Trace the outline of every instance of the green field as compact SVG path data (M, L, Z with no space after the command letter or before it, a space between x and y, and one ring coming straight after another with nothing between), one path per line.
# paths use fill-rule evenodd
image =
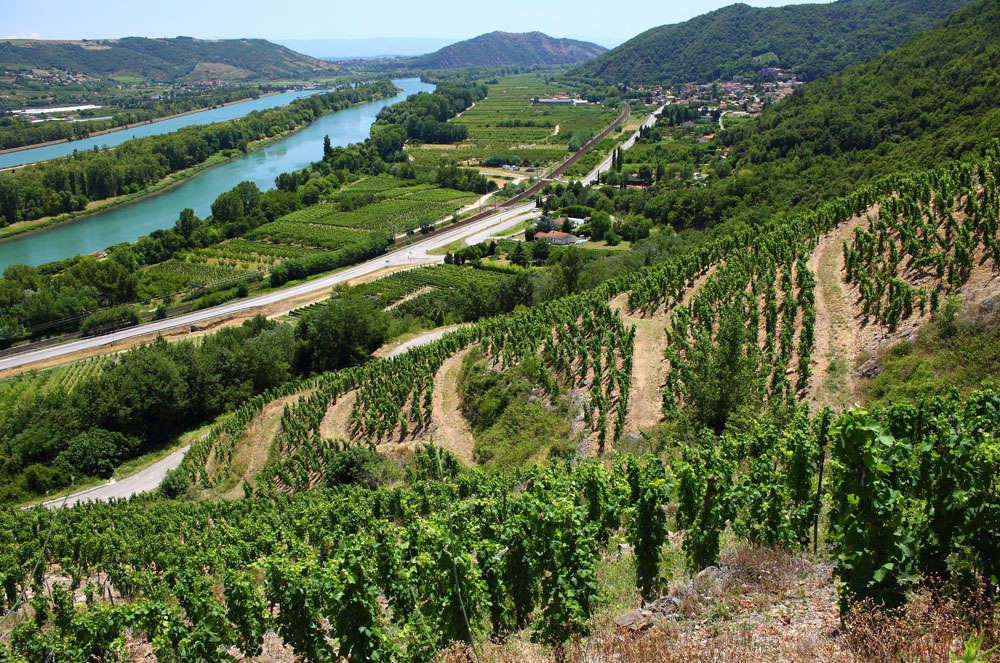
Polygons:
M451 121L466 125L470 131L468 139L455 145L426 145L408 150L418 164L438 165L442 160L476 166L489 157L508 155L519 158L523 165L545 166L562 158L569 154L568 145L571 138L580 131L594 136L616 118L618 111L598 105L574 106L554 106L532 105L532 99L566 92L566 88L545 82L541 73L509 75L490 85L488 96ZM509 126L515 124L535 126Z
M83 360L67 365L41 371L33 371L5 379L0 381L0 421L4 420L19 407L28 403L36 397L57 389L69 391L83 379L100 374L108 364L115 360L113 354Z

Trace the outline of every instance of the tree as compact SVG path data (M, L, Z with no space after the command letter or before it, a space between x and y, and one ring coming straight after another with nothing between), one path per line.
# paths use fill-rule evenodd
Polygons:
M525 248L524 243L518 242L509 255L509 259L512 264L523 267L527 266L528 260L527 250Z
M320 372L362 362L385 341L388 331L388 316L371 300L366 297L342 293L317 310L302 317L296 327L295 334L299 342L296 361L300 369Z
M328 161L332 158L333 154L333 150L331 142L329 135L325 135L323 141L323 160Z
M544 264L550 255L550 245L546 240L532 243L531 255L532 261L537 265Z
M93 428L78 435L69 441L67 447L58 457L56 463L65 474L71 474L78 477L87 476L108 478L118 466L132 455L139 445L139 439L98 428Z
M575 293L578 287L579 279L583 265L583 256L581 251L575 246L569 246L560 255L557 267L564 289L567 294L571 294Z

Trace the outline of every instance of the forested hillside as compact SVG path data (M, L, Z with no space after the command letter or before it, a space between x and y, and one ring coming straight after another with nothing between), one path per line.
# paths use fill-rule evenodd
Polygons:
M261 39L201 40L184 37L157 39L128 37L120 39L75 41L0 40L0 69L53 69L76 72L95 77L129 76L161 81L224 79L228 80L253 79L310 78L319 75L328 76L337 73L335 66Z
M433 53L422 56L412 62L411 67L423 69L438 69L478 66L529 65L561 65L585 62L608 50L592 43L569 39L552 38L540 32L512 33L496 31L445 47Z
M661 26L645 32L574 70L575 74L598 78L610 84L674 84L694 81L705 82L741 74L757 74L763 67L772 66L792 70L803 80L821 78L852 64L859 63L895 47L913 35L969 4L969 0L844 0L828 4L810 4L765 8L736 4L703 15L682 23Z
M716 147L729 149L705 157L715 175L702 186L681 186L672 182L621 195L629 210L678 229L710 227L728 221L754 223L764 215L806 208L818 201L845 194L855 187L890 172L919 169L979 152L984 142L997 135L1000 118L1000 96L994 83L1000 76L997 41L992 37L1000 30L1000 1L982 0L893 51L824 80L812 82L761 115L715 137Z
M732 157L749 166L795 157L820 159L827 157L855 163L867 160L864 155L874 149L901 168L925 167L943 157L958 158L1000 132L1000 42L995 38L1000 26L1000 1L984 0L969 7L885 55L802 88L782 104L765 112L758 122L722 135L723 144L734 146Z

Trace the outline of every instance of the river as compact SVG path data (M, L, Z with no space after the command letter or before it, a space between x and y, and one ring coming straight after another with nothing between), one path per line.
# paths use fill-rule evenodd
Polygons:
M66 156L78 150L88 150L96 147L103 148L116 146L127 140L172 132L189 125L217 123L241 117L255 110L263 110L285 105L298 98L317 93L315 90L287 92L258 98L165 120L149 123L88 138L41 147L0 154L0 168L6 168L23 164Z
M242 181L253 181L263 190L274 188L274 180L280 173L297 170L321 158L323 135L329 135L334 146L361 141L368 137L370 127L381 109L417 92L433 90L434 86L414 78L393 81L404 91L395 97L365 104L323 116L307 127L258 151L204 171L161 193L60 225L21 235L0 243L0 272L11 264L37 265L83 253L99 251L119 242L132 241L157 229L172 227L182 209L191 207L199 217L207 216L216 197ZM238 104L226 108L237 108Z

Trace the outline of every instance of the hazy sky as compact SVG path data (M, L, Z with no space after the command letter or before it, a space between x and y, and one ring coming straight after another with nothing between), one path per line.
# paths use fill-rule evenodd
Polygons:
M529 3L471 2L467 0L378 0L365 2L338 0L300 0L289 2L254 0L176 0L169 2L122 0L100 0L91 3L80 0L4 0L0 18L0 37L58 39L109 38L125 36L171 37L181 35L203 38L261 37L276 40L299 39L356 39L376 37L426 37L462 39L495 30L522 32L537 29L553 36L589 39L610 47L653 26L687 20L699 14L730 4L734 0L694 0L686 3L669 0L629 2L619 5L602 0L553 0ZM794 4L780 0L749 0L749 5L762 6ZM797 0L795 4L825 0Z

